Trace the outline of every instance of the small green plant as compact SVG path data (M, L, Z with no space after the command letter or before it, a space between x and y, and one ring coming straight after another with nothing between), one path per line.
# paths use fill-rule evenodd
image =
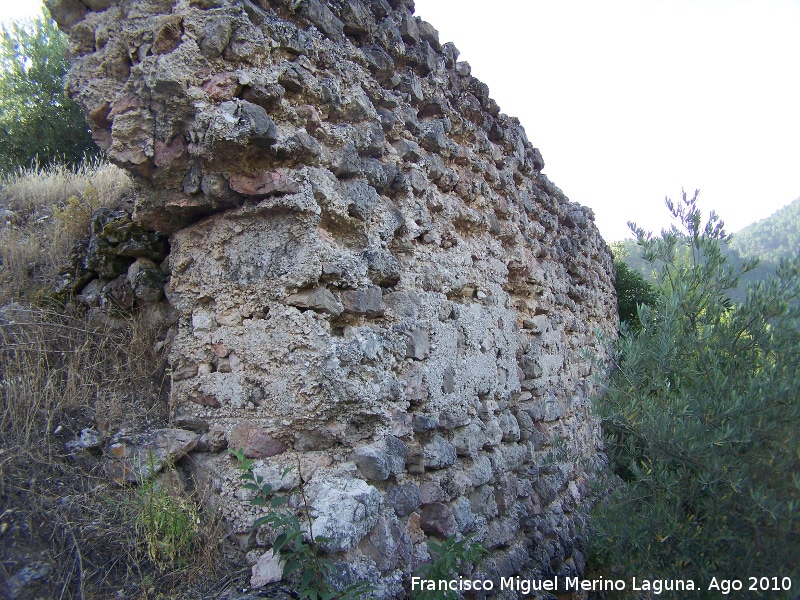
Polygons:
M424 579L436 581L443 580L451 580L456 578L461 568L467 565L474 565L480 557L489 554L488 550L478 541L474 539L474 533L457 540L455 536L451 536L440 544L429 539L427 545L432 558L431 562L423 564L417 571L417 575ZM435 591L421 591L415 594L414 598L420 600L443 600L456 599L460 597L457 592L448 590L439 590Z
M242 449L229 453L238 460L238 467L242 472L240 478L246 482L243 487L257 493L250 501L251 506L269 506L269 511L253 523L253 530L266 524L280 532L273 543L272 551L275 556L279 555L284 563L284 576L294 575L298 578L295 590L301 600L355 600L369 594L376 589L369 583L362 580L341 591L335 589L330 582L337 568L335 563L324 556L322 546L332 541L322 536L314 536L313 523L304 487L304 480L297 464L300 481L299 489L302 499L302 509L308 523L308 530L303 526L295 514L284 508L287 500L285 496L275 495L271 484L264 482L263 476L253 473L253 460L245 457ZM286 477L296 467L292 466L283 471L282 477Z
M136 494L136 502L138 506L137 529L144 538L148 556L152 561L162 571L185 565L191 552L194 541L200 532L200 518L198 510L194 502L173 492L165 485L160 485L154 481L145 483Z

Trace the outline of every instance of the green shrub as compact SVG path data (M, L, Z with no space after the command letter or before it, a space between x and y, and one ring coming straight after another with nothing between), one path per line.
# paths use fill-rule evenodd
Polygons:
M201 520L198 509L194 501L172 490L167 486L154 481L146 482L135 494L138 511L137 520L137 530L143 538L147 549L147 554L151 561L162 571L184 566L191 555L194 542L200 533Z
M621 327L624 323L629 329L637 331L641 328L637 309L641 305L654 305L656 298L656 294L652 285L641 275L632 269L622 260L615 260L614 264L616 272L615 285L618 301L618 310Z
M640 308L641 330L619 338L617 358L618 367L606 395L598 403L611 464L623 481L594 513L594 553L606 567L628 576L695 579L699 584L713 577L797 576L800 561L800 445L797 434L800 417L800 315L796 301L800 294L800 258L783 261L774 278L750 287L744 304L734 305L726 296L755 261L733 270L727 263L720 245L729 239L714 212L704 226L695 199L684 195L682 203L667 205L681 226L654 238L633 226L645 259L657 269L655 303Z
M18 168L28 168L34 165L44 166L55 163L78 164L87 155L96 155L98 150L92 139L80 108L64 92L62 79L68 68L65 52L67 40L46 13L36 19L4 27L0 48L0 172L8 173Z

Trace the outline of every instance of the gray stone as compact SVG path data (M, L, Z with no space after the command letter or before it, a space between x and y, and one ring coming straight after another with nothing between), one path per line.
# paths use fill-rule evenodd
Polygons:
M495 498L495 491L493 487L489 485L483 485L476 488L469 497L473 513L491 518L498 514L498 510Z
M344 182L342 189L342 194L347 204L350 215L363 221L367 221L373 210L380 201L380 199L374 187L363 181L359 180Z
M438 482L434 481L425 481L420 486L420 492L423 505L426 504L445 501L449 499L447 494Z
M149 259L140 257L128 268L127 277L130 287L136 300L143 303L154 303L158 301L163 294L164 276L159 267Z
M455 375L455 369L450 365L445 367L442 373L442 394L448 394L453 393L455 389L454 381ZM458 419L448 419L447 424L452 423L454 427L465 424L462 417ZM448 411L443 411L444 413Z
M404 376L404 388L405 398L412 404L420 404L429 398L429 391L426 384L424 370L414 367Z
M324 546L331 551L346 551L356 546L359 542L377 523L381 495L378 490L361 480L349 478L336 478L313 485L310 491L312 514L315 518L314 525L315 534L331 540Z
M424 445L424 453L425 467L429 469L442 469L452 466L455 462L457 457L455 448L452 445L439 435L434 435L428 443Z
M369 287L343 291L341 294L341 301L345 312L373 317L383 314L384 310L382 303L382 291L380 287L374 285Z
M35 561L28 564L17 572L6 581L5 586L11 600L15 600L34 596L29 596L27 591L36 586L49 580L53 571L53 566L49 562L41 561Z
M519 529L518 521L512 517L500 518L489 521L487 534L482 542L486 548L491 549L503 546L507 546L515 537Z
M459 497L450 504L451 511L456 522L459 532L464 533L471 531L475 524L475 516L472 511L470 503L468 499L464 497Z
M426 414L414 413L412 420L412 427L414 432L421 433L437 429L439 426L439 420Z
M403 524L391 513L383 513L378 519L376 524L359 545L362 552L374 560L377 567L381 572L387 572L399 567L405 567L409 562L411 557L412 545L410 538Z
M471 486L477 487L490 482L493 475L493 470L490 459L484 455L478 455L473 458L471 467L467 471Z
M202 31L199 46L204 57L211 59L219 57L228 45L232 32L232 25L230 19L224 18L211 20Z
M419 295L414 292L404 291L399 291L388 293L383 295L384 302L391 312L396 316L400 318L407 318L413 320L418 318L420 308L422 303Z
M430 353L430 342L428 330L423 328L416 328L406 333L407 342L406 351L406 357L418 360L422 360L428 357Z
M319 0L307 0L300 5L300 12L322 31L326 36L336 41L342 42L344 37L344 26L342 22L324 3Z
M386 480L391 475L397 475L404 470L408 454L408 448L402 441L393 436L387 436L384 440L367 446L358 447L355 451L355 461L363 475L368 479L380 481Z
M519 410L515 413L520 435L520 441L524 442L531 438L533 430L533 421L530 416L529 413L523 410Z
M407 484L391 485L386 489L386 502L388 506L394 509L398 516L405 517L409 515L417 509L422 503L421 493L418 485L411 483L405 483Z
M385 287L390 287L395 285L399 282L402 271L402 266L398 259L387 249L375 248L377 249L368 249L362 252L362 257L367 261L369 276L373 283Z
M514 416L509 411L503 411L498 417L499 426L502 432L502 442L516 442L520 440L520 428L518 423Z
M454 407L454 408L441 411L439 417L439 426L449 430L458 428L467 425L472 419L472 418L467 411L460 407ZM447 373L445 373L443 378L445 379L442 392L447 393L446 377ZM448 387L452 388L452 384Z
M52 18L58 23L59 27L68 32L78 22L84 17L87 11L87 5L79 0L44 0L46 5Z
M311 290L306 290L291 295L286 298L286 303L299 308L309 309L330 314L337 316L341 314L344 309L342 305L330 291L325 287L321 287Z
M91 428L85 428L80 431L79 437L75 440L66 443L66 449L71 452L84 451L98 451L102 444L102 436L95 430Z
M102 279L94 279L83 288L77 298L84 304L89 307L94 307L98 305L100 300L102 288L108 283L108 280Z
M176 428L154 430L138 434L129 434L123 431L114 436L108 448L105 471L119 484L144 482L160 472L167 466L172 465L194 449L201 436L194 432Z
M110 282L103 287L100 293L100 306L106 309L114 307L125 310L129 310L133 307L134 301L134 293L125 275L121 275Z
M239 115L241 119L247 123L250 137L253 143L264 146L269 146L273 144L277 141L277 127L264 108L241 99L239 106Z
M402 160L414 162L418 162L422 158L423 154L418 144L412 140L402 138L393 143L395 149Z
M468 425L454 430L452 438L452 444L459 456L466 456L475 458L486 443L487 439L486 433L480 425L481 421L477 420Z

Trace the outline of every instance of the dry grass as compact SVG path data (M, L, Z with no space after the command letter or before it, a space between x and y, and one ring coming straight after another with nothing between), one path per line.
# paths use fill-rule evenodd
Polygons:
M165 333L146 328L136 314L115 315L115 329L91 329L80 306L55 302L50 291L57 275L65 270L73 244L87 235L91 212L100 206L116 206L131 184L123 172L107 164L94 163L75 172L58 167L39 172L23 172L1 183L0 195L0 323L0 579L0 597L4 594L4 581L34 560L50 564L51 572L32 597L73 598L160 598L204 597L198 589L209 589L221 564L220 542L224 535L218 516L201 513L201 525L184 560L158 566L140 525L141 495L134 489L120 487L104 473L102 458L88 453L69 454L64 443L76 438L82 428L91 427L108 437L123 427L134 430L168 420L165 350L156 351L155 342ZM174 506L200 506L199 499L182 488Z
M133 184L124 171L106 162L96 160L86 163L75 170L59 165L38 169L21 170L0 180L0 303L50 287L59 273L68 263L69 255L76 242L88 233L89 222L92 212L103 206L117 206Z

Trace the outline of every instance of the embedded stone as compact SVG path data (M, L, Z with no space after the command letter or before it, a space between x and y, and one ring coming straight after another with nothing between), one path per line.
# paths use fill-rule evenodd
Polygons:
M150 260L140 256L128 269L126 277L135 298L137 300L144 303L155 303L163 296L164 276L160 268Z
M335 478L311 486L310 491L312 515L315 519L314 524L315 534L330 539L322 545L331 552L345 551L355 547L359 542L376 524L381 501L381 496L377 489L358 479L346 478Z
M507 442L515 442L519 441L521 436L519 424L513 415L509 412L504 412L499 415L498 420L499 425L502 432L502 441Z
M430 441L424 445L424 453L425 467L431 469L441 469L449 467L455 463L457 456L455 448L452 445L439 435L434 435Z
M363 221L367 221L374 209L380 201L380 199L375 188L363 181L359 180L345 182L343 185L342 194L347 204L349 213L351 216Z
M420 526L424 532L444 537L448 537L454 534L457 529L457 523L450 507L440 502L423 505L420 514Z
M467 456L475 458L480 450L483 448L487 441L487 437L484 429L479 425L480 421L477 421L460 428L455 429L451 440L457 454L461 456Z
M286 445L272 437L269 432L258 426L247 424L243 424L233 428L228 440L228 446L232 449L237 450L242 449L244 454L247 458L266 458L280 454L287 450Z
M355 451L355 461L363 475L368 479L380 481L386 480L391 475L399 474L404 470L408 452L407 446L400 440L393 436L387 436L384 440L368 446L359 447Z
M321 287L311 290L307 290L290 295L286 299L287 304L301 308L314 310L320 312L324 312L336 316L340 315L344 309L342 305L326 287Z
M103 287L100 293L100 305L105 308L113 306L125 310L129 310L133 307L134 299L134 293L129 284L125 275L121 275L110 282Z
M386 493L386 501L388 506L395 510L399 517L406 517L416 510L422 503L421 493L418 485L411 483L392 485L387 488Z
M374 560L376 565L380 571L385 572L390 571L400 566L408 564L411 556L411 540L406 529L400 521L390 513L385 513L379 517L376 524L365 538L361 541L359 548L368 556Z
M254 175L250 174L236 173L232 174L230 178L230 187L235 191L245 195L257 197L264 197L277 194L289 194L298 193L300 190L299 184L285 174L278 171L264 172Z
M278 582L282 579L285 562L281 558L280 554L275 554L271 550L261 555L256 564L252 566L250 584L252 588L260 588L270 583Z
M406 352L406 357L418 360L422 360L428 357L430 353L430 343L428 329L416 328L406 334L407 341Z
M345 312L369 316L380 316L384 311L382 304L382 291L380 287L374 285L366 288L361 288L353 290L346 290L341 293L341 301Z

